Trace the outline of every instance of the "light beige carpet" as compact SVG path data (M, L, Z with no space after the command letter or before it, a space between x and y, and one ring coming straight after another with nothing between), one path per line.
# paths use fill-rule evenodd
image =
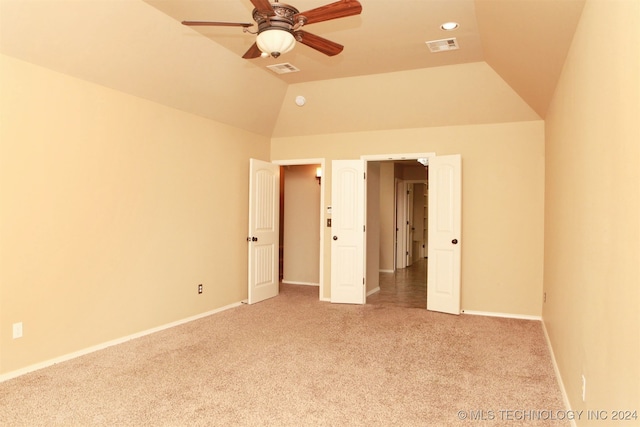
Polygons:
M422 309L340 305L317 301L317 288L282 285L280 296L252 306L243 306L37 371L0 384L0 425L7 426L335 426L429 426L568 425L567 420L533 420L531 416L545 418L546 411L563 411L563 404L540 323L533 321L433 313Z

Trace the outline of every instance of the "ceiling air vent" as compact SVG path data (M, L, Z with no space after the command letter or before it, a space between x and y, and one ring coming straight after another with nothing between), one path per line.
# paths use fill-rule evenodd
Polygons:
M459 47L456 38L451 38L447 39L443 39L439 40L427 41L426 43L432 53L435 53L444 51L455 50L459 49Z
M284 74L289 73L298 72L301 70L289 63L280 63L282 64L277 64L266 66L274 72L278 74Z

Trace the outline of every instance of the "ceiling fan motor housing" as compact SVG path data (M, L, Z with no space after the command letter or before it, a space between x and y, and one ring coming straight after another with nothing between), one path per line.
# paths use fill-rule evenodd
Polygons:
M270 16L263 13L254 8L253 13L253 19L258 25L258 45L261 50L273 57L277 57L281 54L287 52L293 48L295 44L295 39L293 31L295 26L304 24L303 17L300 16L301 22L297 24L294 17L300 13L295 7L281 3L272 3L274 14ZM266 39L275 39L275 37L267 37L271 34L263 34L268 31L283 31L291 34L291 37L286 38L280 46L276 48L275 47L270 49L266 47ZM260 37L261 34L264 36Z

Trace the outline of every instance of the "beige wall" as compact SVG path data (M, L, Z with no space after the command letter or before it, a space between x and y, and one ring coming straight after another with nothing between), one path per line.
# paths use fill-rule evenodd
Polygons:
M273 134L277 138L316 135L326 133L342 134L351 132L443 126L502 123L541 120L537 114L487 63L478 62L447 66L434 67L396 72L294 84L288 85ZM304 95L308 101L302 109L293 102L297 95Z
M545 259L544 291L548 297L543 309L543 316L571 407L577 410L640 410L640 149L640 1L601 1L587 0L579 25L546 122ZM582 402L581 375L586 377L586 401ZM578 425L590 425L583 419Z
M320 224L320 187L316 178L316 168L320 165L297 165L283 167L284 179L284 228L283 233L284 245L283 281L292 283L305 284L319 284Z
M2 216L0 223L0 374L240 301L246 297L248 157L269 159L269 139L6 57L1 57L0 211ZM12 323L23 322L24 337L11 339ZM204 284L204 294L197 295L197 284Z
M460 126L307 136L272 139L271 156L278 159L327 158L326 204L330 205L330 171L332 159L355 159L362 155L394 153L435 152L441 155L458 153L462 155L462 308L468 310L541 316L543 242L544 126L542 121L503 124ZM325 297L329 297L330 262L325 262ZM330 231L325 232L325 260L329 260Z

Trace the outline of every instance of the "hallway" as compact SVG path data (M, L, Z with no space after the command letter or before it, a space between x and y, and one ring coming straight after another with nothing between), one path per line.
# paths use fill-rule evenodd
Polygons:
M367 297L367 304L386 306L426 309L426 281L427 259L420 259L407 268L396 270L396 273L380 273L380 291Z

